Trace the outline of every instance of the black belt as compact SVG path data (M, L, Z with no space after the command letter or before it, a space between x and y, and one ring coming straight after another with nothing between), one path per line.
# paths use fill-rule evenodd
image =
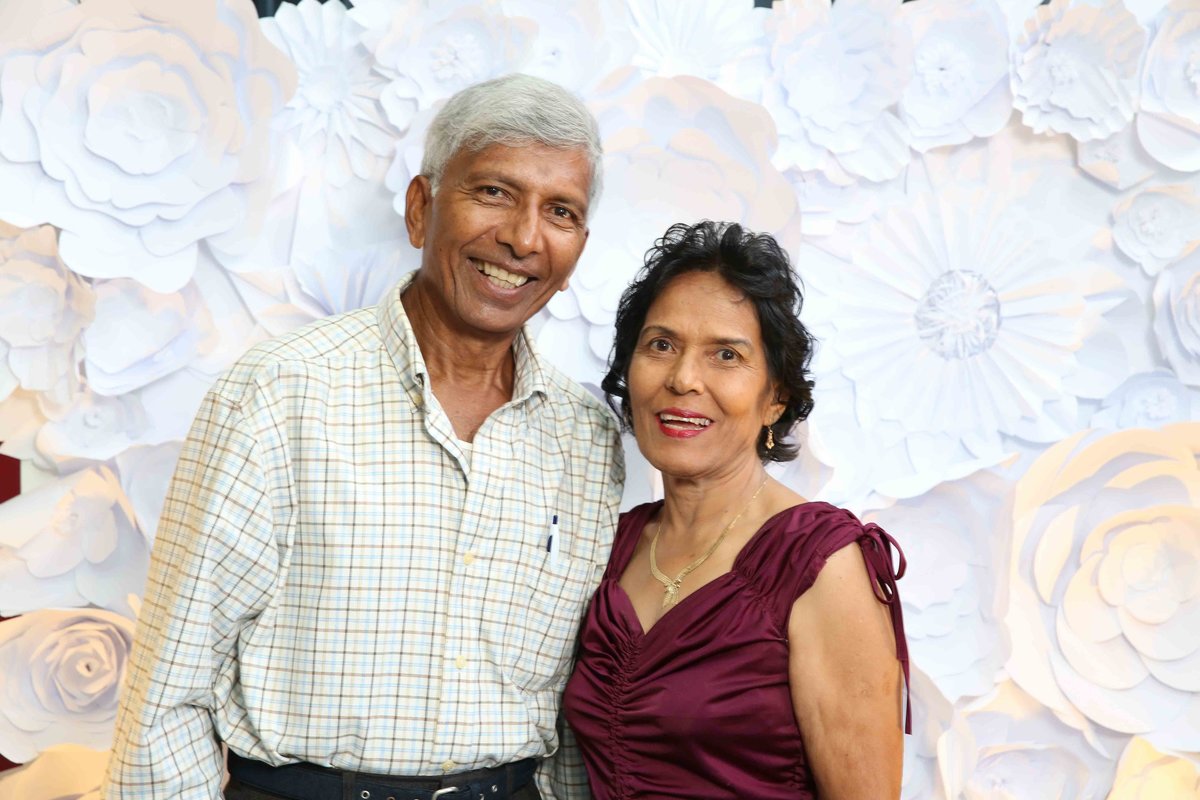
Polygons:
M532 758L497 767L435 777L415 777L393 776L338 770L302 763L273 767L259 761L241 757L231 750L228 755L228 766L231 777L251 787L297 800L453 800L506 800L532 780L537 762Z

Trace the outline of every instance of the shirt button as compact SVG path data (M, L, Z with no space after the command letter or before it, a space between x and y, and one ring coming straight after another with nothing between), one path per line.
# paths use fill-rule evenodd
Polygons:
M468 552L464 555L463 560L464 564L469 565L474 562L476 557L473 553Z
M467 658L461 655L455 658L455 666L459 669L463 669L467 664Z
M456 763L452 760L448 759L441 763L441 767L444 772L448 772L456 767Z

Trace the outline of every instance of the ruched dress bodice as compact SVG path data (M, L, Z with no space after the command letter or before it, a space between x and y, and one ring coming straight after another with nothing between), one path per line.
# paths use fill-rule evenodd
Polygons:
M645 526L662 503L644 504L622 515L609 565L585 616L576 668L565 690L564 709L584 755L595 800L752 798L759 800L814 798L815 787L790 697L788 615L795 600L812 585L829 555L854 542L860 544L878 598L890 606L900 660L907 676L907 652L895 581L904 568L892 569L893 539L875 524L864 525L849 512L822 502L794 506L769 518L740 551L730 571L691 593L645 633L628 596L619 584Z

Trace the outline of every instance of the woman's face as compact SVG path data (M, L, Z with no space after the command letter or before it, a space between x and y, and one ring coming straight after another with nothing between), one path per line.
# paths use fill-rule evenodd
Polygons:
M764 425L774 422L784 410L770 375L755 304L715 272L687 272L672 279L651 305L631 358L627 382L634 431L641 453L667 477L699 479L724 477L759 463L755 445Z

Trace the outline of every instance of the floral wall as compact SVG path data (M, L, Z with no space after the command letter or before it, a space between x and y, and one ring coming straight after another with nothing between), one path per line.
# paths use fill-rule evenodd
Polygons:
M781 239L808 289L804 317L819 337L816 411L801 431L803 457L775 473L802 494L844 505L893 531L908 553L908 574L901 584L915 666L911 696L917 725L905 751L904 798L1200 798L1200 0L916 0L784 0L768 10L729 0L360 0L353 9L306 0L259 21L249 0L2 0L0 25L0 452L24 462L23 494L0 505L0 649L0 759L0 797L42 800L95 796L159 510L181 439L205 389L247 346L322 316L370 304L416 261L399 217L431 114L457 88L515 70L545 76L579 92L600 119L607 185L573 283L532 324L542 351L583 383L599 383L618 297L651 241L674 221L733 219ZM654 496L660 485L631 445L627 506Z

